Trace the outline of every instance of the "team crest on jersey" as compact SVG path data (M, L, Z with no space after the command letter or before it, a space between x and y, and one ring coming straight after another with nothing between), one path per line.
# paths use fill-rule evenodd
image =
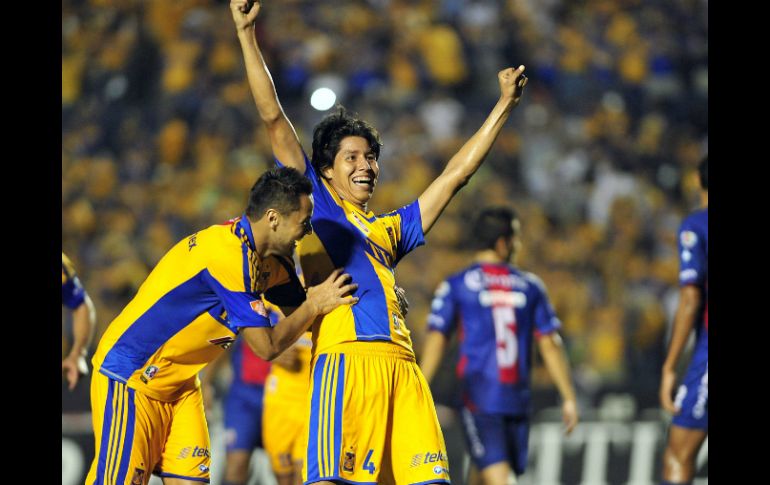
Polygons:
M268 315L266 309L262 300L254 300L249 303L249 304L253 311L266 318L268 317Z
M147 384L149 380L150 380L155 377L156 374L158 370L159 370L157 366L153 365L149 365L151 366L148 366L140 377L140 379L143 383Z
M131 481L131 485L142 485L144 480L143 480L145 472L146 471L140 468L135 468Z
M694 247L698 240L696 233L692 231L683 231L680 236L680 240L682 245L686 248L690 248Z
M370 231L356 213L351 213L352 217L357 228L362 232L364 236L368 237L370 232Z
M211 344L219 346L225 349L229 348L235 341L235 338L234 338L230 336L226 336L228 337L224 337L213 339L208 340Z
M351 451L346 451L345 453L343 465L343 471L350 473L354 472L355 466L355 453Z

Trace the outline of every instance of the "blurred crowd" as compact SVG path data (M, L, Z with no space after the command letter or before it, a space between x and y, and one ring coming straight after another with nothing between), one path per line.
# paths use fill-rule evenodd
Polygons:
M504 67L526 64L529 81L522 103L514 112L483 167L453 202L427 238L428 244L399 264L396 277L410 300L409 326L419 351L433 290L444 277L471 262L469 220L484 204L512 204L521 215L524 245L518 266L542 276L561 321L579 389L588 393L613 385L656 396L667 331L676 304L678 264L675 233L680 220L698 204L697 164L708 149L708 0L337 0L333 2L265 1L256 32L285 110L309 152L313 126L326 114L310 107L309 96L318 87L331 87L338 101L376 126L383 137L380 180L370 207L375 213L394 209L415 199L468 137L480 126L499 94L496 73ZM96 305L99 318L97 337L133 295L150 270L173 244L196 230L242 214L249 189L260 173L273 165L270 146L249 91L228 2L208 0L65 0L62 4L62 243ZM546 372L535 379L547 386Z

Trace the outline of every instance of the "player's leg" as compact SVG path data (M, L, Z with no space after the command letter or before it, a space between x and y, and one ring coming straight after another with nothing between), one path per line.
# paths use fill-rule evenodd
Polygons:
M695 474L695 463L697 454L707 435L707 432L699 429L690 429L678 426L672 424L669 431L668 442L664 452L663 463L663 477L664 483L677 484L686 484L691 482Z
M392 419L390 454L395 484L402 485L437 483L450 484L449 464L442 431L439 423L430 389L420 369L413 360L399 359L394 364L394 397L391 409Z
M511 440L509 436L510 431L506 426L506 418L498 415L475 413L464 407L461 411L463 429L472 464L478 471L478 481L483 485L508 485L511 473L509 444Z
M176 401L169 403L172 415L169 431L162 454L161 459L153 473L161 477L165 485L199 485L210 481L210 443L201 390L196 389L186 393Z
M673 418L669 431L668 440L663 459L663 481L670 483L689 483L695 475L695 463L698 452L708 433L708 364L707 355L696 355L678 391L676 403L681 411Z
M312 365L309 396L310 400L307 445L303 469L303 482L307 484L338 480L350 483L380 483L382 462L388 417L388 405L390 384L388 375L381 367L380 359L364 354L349 354L329 353L318 355ZM365 343L366 350L376 349L379 344ZM354 346L346 343L346 349Z
M263 417L263 436L264 448L269 458L278 485L301 485L301 468L306 447L304 439L303 430L306 430L307 421L305 399L304 395L298 403L295 396L285 396L278 394L265 394ZM297 461L299 465L299 471L297 471Z
M233 386L227 396L224 403L224 417L226 449L226 461L223 485L245 485L249 477L249 467L253 450L258 447L262 447L262 402L263 394L261 388L251 387L237 387Z
M149 480L151 472L161 456L161 444L165 439L162 403L151 400L129 388L123 383L110 379L98 372L93 372L91 386L91 400L95 442L95 457L85 482L89 484L99 484L112 483L120 485L136 484L145 485Z

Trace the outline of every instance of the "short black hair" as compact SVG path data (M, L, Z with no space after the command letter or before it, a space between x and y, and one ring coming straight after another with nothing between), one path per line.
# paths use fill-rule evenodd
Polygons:
M513 221L518 219L518 215L514 209L504 206L492 206L482 210L474 221L473 228L472 239L475 243L476 249L493 249L497 241L501 237L508 237L514 235L512 224Z
M261 219L265 212L272 208L282 214L288 214L299 209L299 199L302 194L308 195L312 194L312 185L309 179L294 168L285 167L271 169L261 175L250 190L249 199L246 214L250 220L255 221Z
M698 167L701 188L708 191L708 156L706 155L700 163Z
M376 158L379 159L381 144L379 132L368 123L348 113L344 106L338 105L336 112L326 116L314 127L311 162L316 172L320 175L325 168L333 165L335 156L339 150L342 139L349 136L359 136L365 138Z

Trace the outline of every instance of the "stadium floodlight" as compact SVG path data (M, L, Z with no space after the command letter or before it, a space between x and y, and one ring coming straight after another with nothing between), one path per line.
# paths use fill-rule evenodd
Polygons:
M315 90L312 94L310 99L310 103L313 108L319 111L325 111L331 108L336 103L337 96L333 90L327 87L322 87Z

